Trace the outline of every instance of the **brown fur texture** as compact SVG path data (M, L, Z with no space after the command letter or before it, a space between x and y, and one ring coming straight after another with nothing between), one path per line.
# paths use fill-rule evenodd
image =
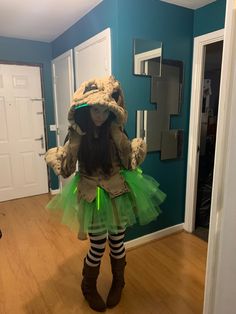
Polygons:
M87 104L91 106L96 105L101 105L108 108L112 112L115 114L117 123L123 125L127 120L127 112L125 109L124 98L122 90L120 84L112 75L108 77L100 78L96 78L86 81L82 83L79 89L74 93L73 98L72 104L68 115L68 119L72 127L77 130L79 134L83 135L83 134L76 124L74 120L74 115L75 107ZM116 94L118 97L117 101L112 97Z
M136 169L144 160L146 156L147 151L147 147L145 142L140 138L136 138L131 141L131 169Z
M74 116L76 108L84 104L91 106L95 105L99 105L107 107L117 117L111 126L111 131L112 137L117 148L120 153L120 157L126 168L131 169L135 169L144 161L147 151L145 142L140 138L133 139L130 143L123 132L123 127L127 120L127 112L125 108L124 98L120 83L112 76L108 77L100 78L95 78L84 82L74 94L72 103L68 115L68 120L70 125L69 130L69 141L62 147L49 149L45 156L45 159L48 165L52 167L56 175L61 175L64 177L68 177L76 170L77 154L82 136L85 134L75 122Z

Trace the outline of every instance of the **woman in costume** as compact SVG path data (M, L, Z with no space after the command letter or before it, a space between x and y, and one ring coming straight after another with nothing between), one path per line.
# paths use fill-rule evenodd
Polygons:
M68 137L64 146L49 149L46 155L45 160L53 169L56 174L66 178L75 173L71 180L63 189L61 193L52 199L47 208L53 210L62 209L62 222L74 229L79 231L79 239L85 239L88 234L90 241L90 247L84 261L83 278L81 286L83 294L92 309L100 312L105 311L106 307L111 308L117 305L121 298L121 293L125 284L124 277L124 271L126 263L126 256L124 244L125 231L127 227L138 223L142 225L147 224L158 217L160 210L159 206L164 200L166 195L159 189L159 184L153 178L143 174L139 166L146 157L146 146L143 140L137 138L130 141L124 131L124 125L127 119L127 113L125 109L123 93L119 82L111 76L100 79L95 79L84 82L74 94L73 101L68 115L69 127ZM101 261L107 240L110 248L110 258L113 277L112 284L105 303L97 291L96 285Z

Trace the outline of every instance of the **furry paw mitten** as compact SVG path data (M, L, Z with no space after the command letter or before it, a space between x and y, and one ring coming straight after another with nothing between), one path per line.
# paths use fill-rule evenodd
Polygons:
M62 161L65 157L66 152L65 151L64 147L56 147L49 149L46 153L44 158L47 164L52 168L56 175L61 175L61 171Z
M146 156L147 150L147 146L143 139L141 138L136 138L131 141L131 167L132 169L136 169L144 160Z

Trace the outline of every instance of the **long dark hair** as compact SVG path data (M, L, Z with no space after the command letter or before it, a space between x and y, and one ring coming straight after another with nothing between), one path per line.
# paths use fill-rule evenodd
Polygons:
M87 107L80 108L75 111L75 121L80 127L82 131L86 133L82 138L79 151L78 152L78 158L80 165L84 167L85 171L90 175L98 169L102 169L105 174L109 175L112 169L111 150L112 150L110 136L110 127L111 121L115 119L115 116L111 111L108 118L100 127L95 126L91 118L90 113L90 106Z

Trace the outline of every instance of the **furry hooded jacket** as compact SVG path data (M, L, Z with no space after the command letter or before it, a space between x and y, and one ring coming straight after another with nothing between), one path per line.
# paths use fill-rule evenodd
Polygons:
M45 158L48 165L52 167L56 175L60 175L66 178L75 172L78 159L78 152L80 147L81 139L85 134L80 127L75 121L75 110L77 110L85 104L89 106L98 105L107 107L115 116L115 120L111 123L110 130L112 140L117 153L112 155L112 171L109 176L105 175L100 168L89 176L80 164L79 167L79 172L81 176L78 189L80 197L91 203L95 199L97 186L101 187L108 192L111 198L118 196L128 191L128 188L125 183L123 177L119 174L122 168L133 170L142 163L146 155L146 145L142 139L137 138L130 141L122 130L127 119L127 112L125 109L123 93L119 83L112 75L101 79L95 79L84 82L76 92L73 97L73 101L68 114L69 128L68 139L64 146L52 148L47 151Z

